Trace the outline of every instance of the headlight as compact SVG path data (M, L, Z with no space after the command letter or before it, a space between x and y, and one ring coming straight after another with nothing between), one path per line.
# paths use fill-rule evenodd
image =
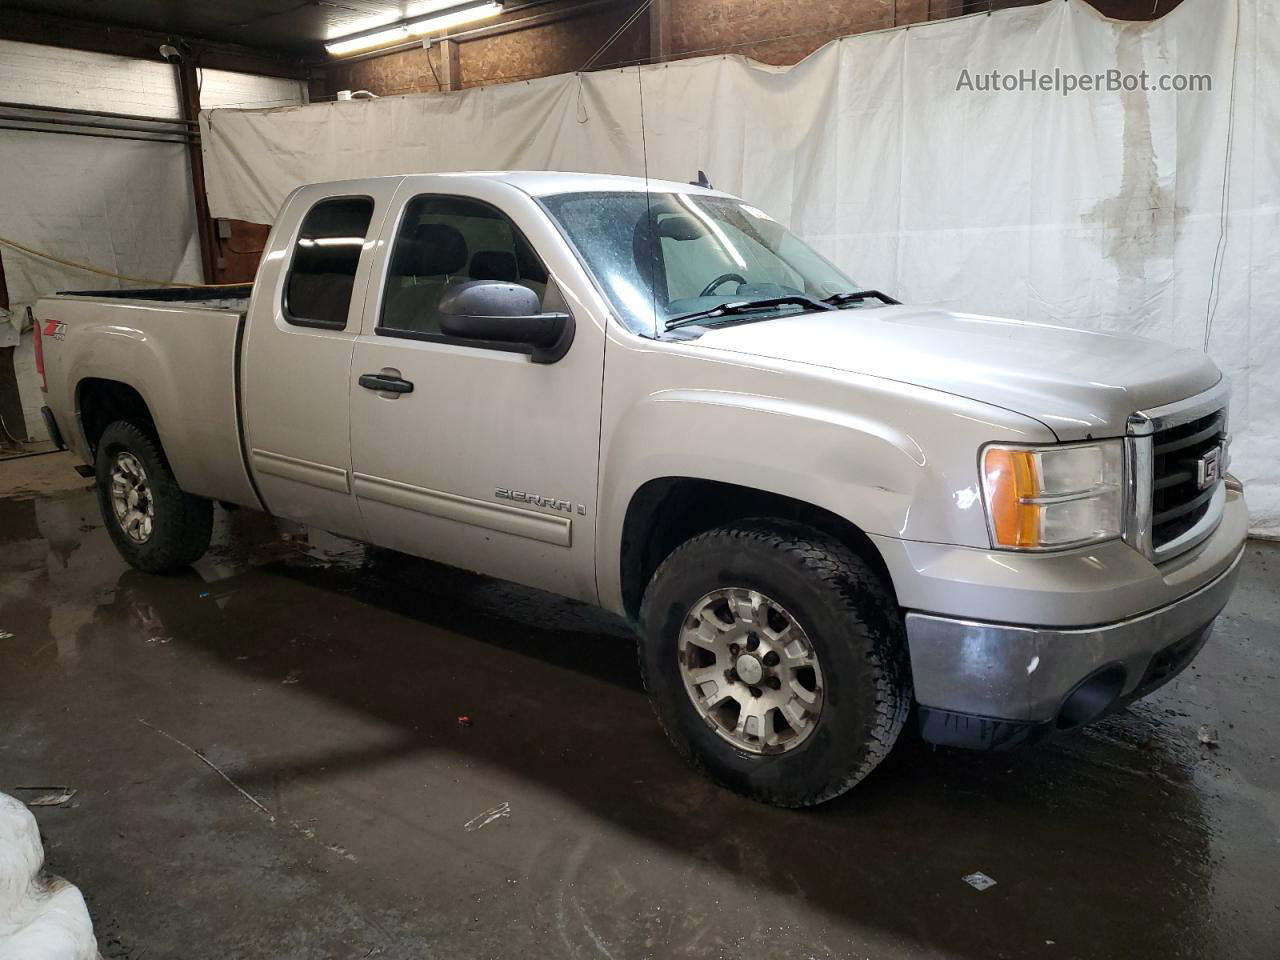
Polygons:
M993 546L1000 548L1039 550L1072 547L1118 537L1122 534L1124 461L1123 443L1120 439L1100 442L1028 448L999 445L985 446L982 456L982 482Z

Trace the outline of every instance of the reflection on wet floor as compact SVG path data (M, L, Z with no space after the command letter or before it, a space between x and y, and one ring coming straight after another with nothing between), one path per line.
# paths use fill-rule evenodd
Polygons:
M1150 700L1100 725L1025 753L989 756L933 749L908 736L870 780L836 803L804 813L761 808L707 784L680 762L663 738L641 690L629 628L609 615L568 600L366 547L245 511L219 514L216 548L187 575L160 579L126 569L100 527L92 494L0 502L0 630L14 635L3 643L0 789L31 782L66 782L80 789L74 805L40 812L53 867L86 890L108 956L339 956L720 957L1277 957L1280 802L1276 735L1280 605L1273 588L1278 551L1252 544L1242 586L1214 640L1188 674ZM190 751L196 751L270 812L264 815ZM979 870L997 883L981 893L962 880ZM1220 748L1198 742L1201 724L1218 729Z

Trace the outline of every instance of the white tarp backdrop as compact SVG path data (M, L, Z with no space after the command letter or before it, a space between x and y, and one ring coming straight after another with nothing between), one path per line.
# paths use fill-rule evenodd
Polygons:
M1101 330L1133 332L1208 351L1234 382L1234 470L1249 482L1254 532L1280 536L1280 97L1280 0L1188 0L1157 23L1110 22L1082 0L1065 1L837 40L793 68L771 68L737 57L716 57L467 90L265 111L211 111L201 121L213 214L269 223L288 192L304 182L385 174L471 169L555 169L642 175L641 88L649 175L686 181L705 169L717 185L769 210L861 281L910 302ZM983 92L958 88L961 75L1032 70L1090 74L1208 75L1208 92Z
M182 143L156 143L21 131L0 137L0 236L59 257L125 275L165 281L194 282L201 280L186 148ZM7 283L15 310L59 289L115 289L121 282L0 247Z

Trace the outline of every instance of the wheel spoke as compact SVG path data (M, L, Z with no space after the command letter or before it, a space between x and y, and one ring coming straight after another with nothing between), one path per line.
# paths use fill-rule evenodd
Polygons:
M711 608L704 608L698 615L696 631L687 635L689 640L706 649L713 652L725 645L727 633L733 629L733 625L724 623Z
M715 710L727 701L736 699L734 688L722 680L713 692L702 697L701 703L707 711Z
M723 671L710 668L691 675L689 679L691 689L695 691L704 708L709 711L717 707L726 700L734 696L733 686L726 680Z
M771 747L776 746L783 742L784 736L775 730L775 725L773 716L774 712L781 709L775 706L771 706L764 712L764 725L766 733L764 739L765 744Z
M820 698L817 693L806 688L793 676L788 684L792 697L797 700L806 710L815 711L820 707Z
M764 711L754 705L753 701L748 701L742 708L734 732L735 736L741 738L763 739L765 729L764 722L765 718Z
M811 665L813 660L811 651L799 637L791 636L790 642L782 646L781 651L788 666L793 669ZM790 637L791 631L789 626L787 633Z
M782 712L788 723L796 734L800 735L807 729L811 722L807 704L802 702L796 697L791 697L781 708Z
M737 591L730 602L730 606L737 620L756 629L767 627L767 600L755 591Z
M725 670L717 666L711 666L706 668L690 671L688 675L689 682L695 687L699 688L704 684L711 682L715 682L721 684L725 684Z

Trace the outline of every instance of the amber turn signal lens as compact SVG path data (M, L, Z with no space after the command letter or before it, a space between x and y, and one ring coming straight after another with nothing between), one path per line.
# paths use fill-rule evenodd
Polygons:
M1041 534L1041 505L1024 502L1038 496L1040 487L1035 455L1029 451L994 447L987 450L984 459L984 468L994 537L998 546L1019 548L1039 546Z

